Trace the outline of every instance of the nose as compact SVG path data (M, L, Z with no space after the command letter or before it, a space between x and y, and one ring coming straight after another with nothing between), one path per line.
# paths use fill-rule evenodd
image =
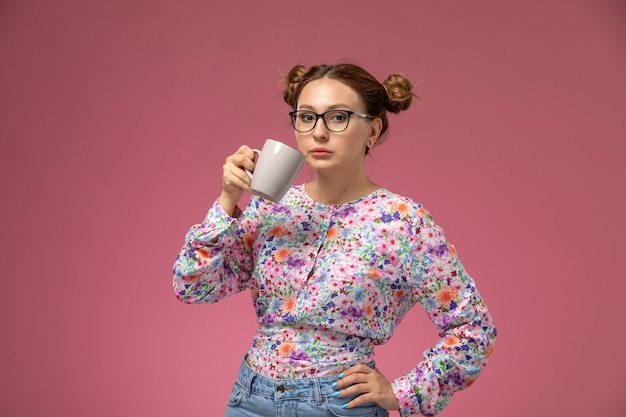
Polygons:
M316 123L312 131L313 138L318 141L323 141L328 140L328 130L326 126L322 117L319 117L316 121Z

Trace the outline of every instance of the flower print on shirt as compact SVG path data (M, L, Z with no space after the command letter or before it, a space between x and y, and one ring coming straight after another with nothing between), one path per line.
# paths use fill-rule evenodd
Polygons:
M248 352L249 363L259 372L273 378L307 378L341 371L354 364L373 360L375 346L386 342L410 308L419 303L438 329L441 338L407 374L394 380L392 386L404 416L416 413L432 416L445 406L453 393L470 385L484 366L492 349L496 334L491 318L472 280L459 261L455 247L447 242L442 231L420 204L382 189L355 201L339 206L330 206L317 203L306 195L303 185L291 189L279 203L270 203L253 196L244 213L237 209L235 219L227 215L216 202L210 210L204 222L191 228L174 266L174 290L181 301L192 303L215 302L250 287L259 327Z

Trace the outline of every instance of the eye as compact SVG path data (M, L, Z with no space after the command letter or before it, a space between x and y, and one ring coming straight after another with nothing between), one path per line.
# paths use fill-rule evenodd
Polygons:
M341 123L346 121L348 117L348 114L344 111L334 111L336 112L331 112L329 115L329 120L333 122Z
M310 112L298 112L298 118L303 122L310 123L316 120L316 117L314 113Z

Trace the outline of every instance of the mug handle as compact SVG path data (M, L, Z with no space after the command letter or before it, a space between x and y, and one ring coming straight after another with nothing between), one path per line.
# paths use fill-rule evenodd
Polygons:
M252 149L255 154L256 154L255 162L255 164L257 160L258 162L258 157L259 155L260 157L261 151L257 149ZM253 177L253 172L249 171L249 170L244 168L245 171L251 180Z

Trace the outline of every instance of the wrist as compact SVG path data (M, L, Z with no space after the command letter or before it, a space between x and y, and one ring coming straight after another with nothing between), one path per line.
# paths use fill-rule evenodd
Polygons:
M223 210L231 217L235 217L235 213L238 202L238 199L233 199L229 194L222 193L219 198L218 201Z

